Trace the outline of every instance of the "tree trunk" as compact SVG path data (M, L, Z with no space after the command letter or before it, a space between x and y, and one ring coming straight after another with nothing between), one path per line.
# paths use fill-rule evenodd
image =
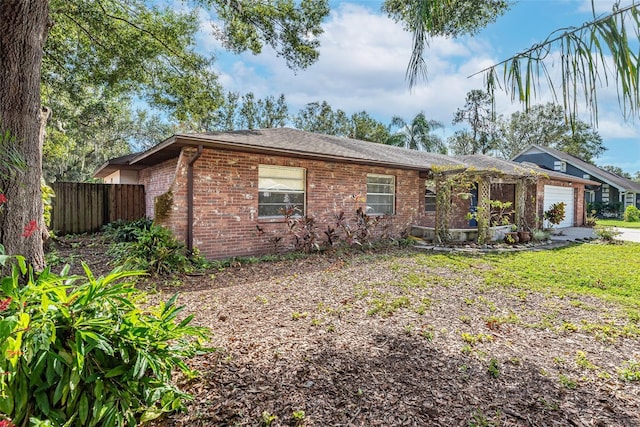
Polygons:
M4 138L4 144L0 145L2 161L0 161L0 192L5 195L7 201L0 206L0 242L5 248L6 253L24 255L37 271L45 267L41 232L44 228L40 181L42 173L42 151L45 126L49 111L41 109L40 94L40 84L43 50L49 27L49 0L1 0L0 7L0 135L9 136L9 142ZM8 154L9 149L16 154L24 165L16 169L7 166L7 162L15 164Z

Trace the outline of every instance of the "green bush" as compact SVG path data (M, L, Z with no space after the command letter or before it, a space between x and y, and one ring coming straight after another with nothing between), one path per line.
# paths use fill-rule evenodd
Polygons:
M185 363L185 359L205 350L201 345L209 334L205 328L190 326L192 315L180 321L177 317L182 309L175 305L176 296L154 307L139 308L136 303L144 296L125 280L142 272L114 272L105 277L94 278L85 265L86 277L68 275L65 269L58 277L47 269L39 274L27 269L21 257L15 257L12 275L0 279L0 419L4 413L17 425L38 424L40 420L47 420L52 426L134 426L182 408L184 400L190 397L171 383L173 369L179 369L188 377L194 374ZM0 253L0 264L5 264L9 257Z
M130 270L145 270L154 274L166 274L174 272L184 272L190 269L193 265L187 255L185 246L174 237L168 228L152 224L147 228L134 229L132 240L125 241L113 244L107 253L115 257L115 264Z
M133 241L137 238L137 234L142 231L149 230L153 223L152 219L145 218L141 218L137 220L129 221L118 220L107 224L102 227L102 230L108 238L115 242L129 242Z
M640 209L632 205L630 205L625 209L624 216L624 221L629 222L636 222L640 221Z
M595 235L604 242L610 243L614 243L615 237L620 236L618 235L623 234L612 227L595 227L594 230Z
M622 212L623 207L621 202L609 202L605 203L601 202L592 202L587 204L587 211L595 211L595 216L602 218L615 218L620 216Z

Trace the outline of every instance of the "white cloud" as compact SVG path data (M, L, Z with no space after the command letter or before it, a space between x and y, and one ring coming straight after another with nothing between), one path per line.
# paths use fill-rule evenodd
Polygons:
M466 78L471 74L493 63L494 59L482 52L491 48L478 40L457 41L446 39L433 39L425 57L428 67L428 80L410 91L405 80L405 71L411 52L411 35L387 17L359 5L344 3L332 11L325 26L325 32L321 37L320 60L308 69L295 73L286 67L283 60L267 50L258 56L243 53L230 62L228 54L221 57L220 80L227 89L242 92L252 91L259 97L284 93L293 113L309 102L325 100L333 107L342 109L349 113L365 110L386 123L394 114L409 118L422 110L427 116L449 125L456 108L463 105L466 92L483 86L482 77Z
M635 138L640 140L640 130L637 123L633 123L628 121L624 121L620 114L617 114L610 112L604 117L600 117L597 124L597 129L599 133L605 141L610 139L625 138Z
M309 68L295 73L268 47L258 56L247 53L236 55L225 52L220 42L211 34L213 18L205 12L201 12L202 25L198 40L202 50L219 53L215 66L225 89L245 93L251 91L258 97L284 93L293 115L308 102L325 100L334 108L340 108L349 114L364 110L387 124L395 114L410 120L417 112L424 111L428 118L438 120L448 127L446 134L452 133L451 120L456 109L464 105L466 93L471 90L484 88L483 75L469 76L495 63L504 56L498 43L479 38L469 38L458 40L434 39L424 57L428 65L428 80L409 90L405 77L405 71L411 52L411 35L390 19L371 8L349 3L340 3L331 13L324 26L325 32L320 38L320 60ZM630 171L640 170L640 154L638 144L634 142L618 145L608 141L618 138L640 138L640 127L623 122L617 102L617 92L612 86L599 89L599 131L610 149L604 158L618 159L621 151L626 150ZM509 95L499 90L496 102L497 113L507 115L522 108L518 102L512 102ZM533 103L544 103L552 100L551 91L544 86ZM558 81L558 55L552 52L551 57L557 67L551 69L554 79ZM610 10L610 1L596 1L598 9ZM585 4L590 8L590 0L578 4L581 11ZM582 104L579 111L587 112Z
M611 13L614 4L618 1L614 0L595 0L592 5L592 0L583 0L578 9L579 12L588 13L592 13L593 10L597 15L607 13ZM625 7L625 4L622 4L621 7Z

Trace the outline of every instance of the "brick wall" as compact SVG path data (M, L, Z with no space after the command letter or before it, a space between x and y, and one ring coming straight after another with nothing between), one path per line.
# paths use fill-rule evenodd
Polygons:
M146 216L150 218L154 218L154 202L156 197L165 193L170 189L175 177L178 158L174 158L140 171L138 175L139 183L145 185L146 205Z
M470 210L471 202L471 198L462 198L456 195L452 195L452 208L449 220L449 228L458 228L462 229L471 228L469 224L469 219L467 216ZM432 224L427 226L433 226Z
M516 199L516 185L509 183L495 183L491 184L490 195L491 200L497 200L504 203L511 202L511 207L505 210L508 211L512 211L514 212L508 215L508 220L511 225L516 223L515 219ZM497 218L500 213L500 209L492 208L492 217Z
M387 231L394 236L413 224L433 226L433 213L424 213L424 179L419 178L418 172L389 168L334 162L330 162L211 149L205 149L194 165L194 246L210 259L263 254L273 251L272 238L278 236L285 238L283 248L292 245L285 221L278 219L258 219L258 164L306 168L306 214L316 219L322 239L328 225L334 225L334 215L342 211L351 223L354 219L357 205L352 196L359 193L365 196L367 174L382 174L395 176L396 190L395 214L387 220ZM173 205L169 216L163 223L171 228L179 239L186 239L187 213L186 187L187 183L187 163L194 154L196 149L185 148L181 159L165 162L151 169L145 170L143 183L149 186L147 193L150 199L165 192L170 187L173 193ZM262 229L262 233L258 233L257 225Z
M352 194L366 195L367 174L382 174L395 176L396 189L395 214L386 221L388 234L396 235L413 224L434 227L436 214L424 210L425 181L416 171L352 164L211 149L205 149L194 165L194 245L205 256L211 259L264 254L274 251L273 237L283 236L282 249L291 248L293 239L287 232L287 224L281 219L258 219L258 168L260 164L306 168L306 214L316 219L321 240L325 241L323 231L330 225L334 225L334 215L342 211L352 224L357 206ZM170 227L178 238L185 240L187 231L187 164L196 152L196 148L185 148L179 158L171 159L140 172L140 182L146 186L147 215L153 218L154 198L172 189L173 203L168 216L162 224ZM544 185L570 185L562 182L542 180L536 185L532 185L527 194L527 222L533 226L536 212L542 217L542 198ZM450 228L468 228L468 221L465 217L471 200L454 197ZM575 214L578 225L582 225L584 210L584 187L574 183L576 199ZM510 194L511 187L495 191L506 198Z

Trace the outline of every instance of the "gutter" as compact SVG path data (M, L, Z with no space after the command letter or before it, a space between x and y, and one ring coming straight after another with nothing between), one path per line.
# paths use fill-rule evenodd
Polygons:
M187 250L189 255L193 255L193 238L194 208L194 195L193 172L193 167L195 163L199 158L203 151L203 145L200 144L196 153L188 162L187 179L187 207L188 211L187 226Z

